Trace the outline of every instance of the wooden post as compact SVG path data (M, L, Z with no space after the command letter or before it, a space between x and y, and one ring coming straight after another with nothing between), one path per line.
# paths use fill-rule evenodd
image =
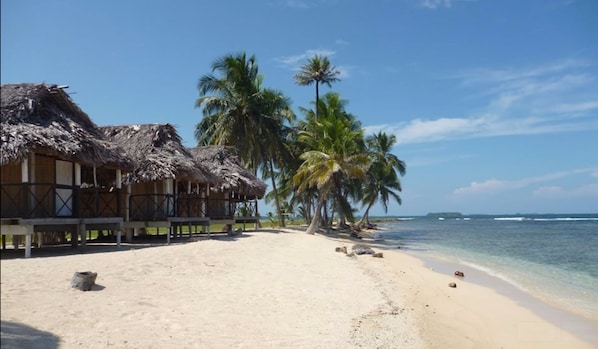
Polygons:
M137 229L139 228L127 228L126 233L126 241L130 243L131 242L132 242L133 235L137 235Z
M78 227L74 228L76 229L72 229L70 230L71 236L71 244L73 248L76 248L78 245Z
M79 226L81 237L81 247L84 248L86 247L87 237L87 235L86 224L82 223Z
M32 235L33 234L26 234L26 242L25 247L26 245L25 252L25 258L30 258L31 256Z

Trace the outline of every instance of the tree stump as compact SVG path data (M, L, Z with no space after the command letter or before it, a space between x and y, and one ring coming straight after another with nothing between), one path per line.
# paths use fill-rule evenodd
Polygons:
M98 273L93 273L89 271L86 272L75 272L72 278L71 283L71 288L76 288L83 291L88 291L92 288L95 283L96 278Z

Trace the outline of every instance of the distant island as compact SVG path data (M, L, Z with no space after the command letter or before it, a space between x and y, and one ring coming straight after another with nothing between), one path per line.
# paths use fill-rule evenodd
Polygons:
M434 212L426 214L426 217L433 218L437 218L452 219L461 218L464 216L459 212Z

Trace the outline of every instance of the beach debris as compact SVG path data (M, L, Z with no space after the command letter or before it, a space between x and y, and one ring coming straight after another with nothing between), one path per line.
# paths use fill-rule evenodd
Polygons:
M369 246L362 244L354 244L352 248L353 252L358 255L367 254L373 254L375 253L373 249L372 250Z
M460 271L455 271L455 276L462 277L464 277L464 273Z
M452 288L456 288L457 287L456 283L452 282L447 285Z
M356 233L357 232L352 232L350 235L351 238L360 239L361 239L363 238Z
M94 273L90 271L84 272L75 272L71 280L71 287L76 288L82 291L90 291L93 286L97 277L97 273Z
M243 229L241 228L239 228L235 230L230 229L229 231L228 229L228 236L234 236L241 235L243 231Z
M382 252L378 252L371 255L374 257L379 258L383 258L383 254Z
M341 252L347 254L347 247L345 246L341 247L336 247L335 250L337 252Z

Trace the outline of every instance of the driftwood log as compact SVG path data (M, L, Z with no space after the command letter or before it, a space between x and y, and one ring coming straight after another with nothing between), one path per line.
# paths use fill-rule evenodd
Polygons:
M358 255L367 254L371 254L373 255L375 253L373 249L372 250L369 246L362 244L354 244L352 248L353 252Z
M71 283L71 288L76 288L82 291L90 291L93 286L97 277L97 273L93 273L89 271L85 272L75 272L72 278Z

